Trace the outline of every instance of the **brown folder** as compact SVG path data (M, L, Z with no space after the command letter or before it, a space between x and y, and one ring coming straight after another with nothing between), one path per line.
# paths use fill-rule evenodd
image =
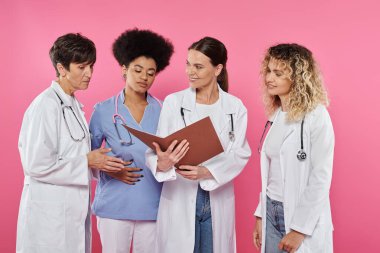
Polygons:
M177 169L179 165L191 165L196 166L223 152L224 151L216 132L211 121L210 117L206 117L164 138L159 137L145 132L140 131L123 124L124 127L132 134L152 149L156 150L152 144L154 142L158 143L162 151L163 150L164 152L175 139L179 143L185 139L189 142L189 149L185 156L176 164Z

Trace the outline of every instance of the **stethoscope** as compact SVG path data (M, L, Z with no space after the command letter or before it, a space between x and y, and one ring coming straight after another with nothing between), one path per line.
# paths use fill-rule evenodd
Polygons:
M124 140L121 136L118 129L117 124L116 118L119 118L125 126L126 124L127 126L126 121L123 116L119 114L118 109L118 102L119 98L124 91L123 89L117 96L116 96L114 105L115 111L112 117L114 126L115 127L118 138L121 145L128 146L133 145L132 137L129 131L126 128L129 137L129 141ZM150 96L153 98L158 102L161 107L162 107L162 104L160 100L153 96Z
M230 133L228 133L230 141L234 142L235 141L234 126L233 115L231 114L229 114L231 119L231 131L228 132ZM185 127L187 126L186 121L184 115L184 109L185 108L181 107L180 111Z
M121 136L118 129L117 124L116 118L120 118L120 119L124 125L128 125L126 123L126 121L123 116L119 114L118 109L118 101L121 94L121 92L116 96L114 105L115 107L115 112L112 117L113 122L119 141L120 144L125 146L129 146L134 144L132 140L132 137L129 131L126 128L129 137L129 141L124 140ZM124 92L123 90L122 92Z
M63 101L60 97L56 91L54 91L60 101L62 110L63 116L65 123L65 124L67 128L71 138L76 142L81 142L86 136L84 127L83 127L75 113L72 107L73 106L65 105ZM71 131L66 118L65 110L66 110L68 109L71 111L79 125L82 130L83 136L82 136L79 138L74 138Z
M301 126L301 134L300 139L301 145L300 149L297 154L297 158L299 161L303 161L306 160L307 156L306 152L304 151L303 138L303 133L304 119L302 119ZM264 128L263 132L261 136L258 148L258 151L260 154L262 146L265 133L267 132L268 127L272 125L274 123L270 121L267 121Z

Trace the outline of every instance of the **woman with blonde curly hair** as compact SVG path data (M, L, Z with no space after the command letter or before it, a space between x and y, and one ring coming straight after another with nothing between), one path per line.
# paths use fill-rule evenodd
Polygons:
M333 252L332 239L333 228L330 209L329 192L332 174L334 145L334 133L330 117L326 108L328 104L327 94L323 85L321 75L311 52L304 47L296 44L279 44L268 49L262 64L263 90L264 106L270 119L267 123L262 137L260 141L262 190L259 203L255 213L256 223L253 235L253 242L257 249L261 247L261 252L271 253L276 252ZM262 140L268 125L272 125L263 143Z

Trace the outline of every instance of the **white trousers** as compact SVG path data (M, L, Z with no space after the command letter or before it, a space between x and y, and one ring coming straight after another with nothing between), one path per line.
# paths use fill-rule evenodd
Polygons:
M102 253L130 253L131 245L134 253L150 253L154 252L155 239L156 229L156 221L144 221L122 220L109 219L105 218L97 217L97 226L100 236L102 247Z

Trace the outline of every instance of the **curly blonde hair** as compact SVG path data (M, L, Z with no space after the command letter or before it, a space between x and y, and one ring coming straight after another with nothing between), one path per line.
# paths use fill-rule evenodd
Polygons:
M310 50L297 44L279 44L269 48L267 51L261 66L261 70L263 97L264 106L267 114L271 116L281 104L280 98L276 95L274 96L269 94L265 83L265 76L268 70L268 65L270 60L274 60L283 66L287 71L291 84L289 95L286 107L288 108L287 119L289 121L296 121L300 120L309 112L315 109L319 104L323 104L327 107L329 103L327 93L323 84L322 77Z

